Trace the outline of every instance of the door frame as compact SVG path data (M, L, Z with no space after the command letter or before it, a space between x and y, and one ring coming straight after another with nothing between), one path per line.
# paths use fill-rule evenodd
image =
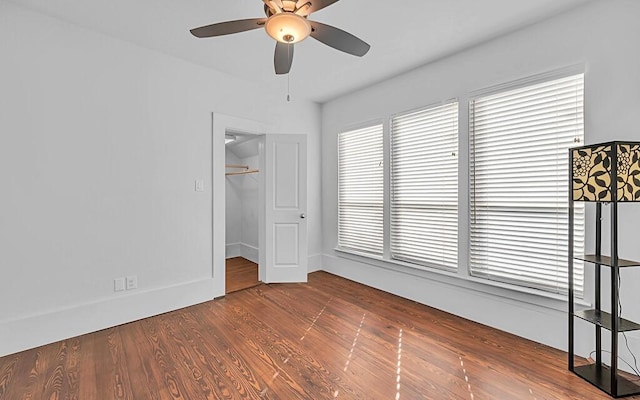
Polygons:
M225 296L225 286L226 222L226 213L225 152L226 148L224 138L227 131L233 131L256 135L266 135L271 129L270 124L263 122L250 120L245 118L226 115L212 112L212 161L211 188L212 210L211 226L212 232L212 276L214 284L214 298ZM263 180L264 174L260 174L260 187L264 187ZM263 251L263 245L259 242L259 254ZM263 154L258 157L262 160ZM261 215L261 219L265 217Z

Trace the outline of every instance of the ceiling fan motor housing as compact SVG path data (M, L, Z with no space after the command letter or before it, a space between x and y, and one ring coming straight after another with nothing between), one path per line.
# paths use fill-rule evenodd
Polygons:
M311 25L307 19L291 12L285 12L272 15L267 20L265 24L265 30L272 38L282 43L286 43L291 44L299 42L307 38L311 32Z
M283 7L282 10L288 12L293 12L296 10L298 1L284 0L282 2ZM269 7L266 3L264 6L264 10L267 17L269 17L277 13L277 9Z

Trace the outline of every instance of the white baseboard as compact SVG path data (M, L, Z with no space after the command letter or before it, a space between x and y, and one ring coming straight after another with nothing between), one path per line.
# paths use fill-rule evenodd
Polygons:
M240 257L241 255L241 243L232 243L226 245L225 254L225 258L227 259L231 258Z
M496 293L475 290L471 287L465 287L452 283L437 275L430 277L426 274L401 271L330 255L324 255L322 269L327 272L403 297L434 308L562 350L566 350L566 312L541 305L537 306L528 301L523 301L516 298L507 298L496 289ZM576 330L576 354L588 354L584 333Z
M259 265L259 249L253 246L243 243L227 244L226 257L227 259L237 257L242 257ZM316 254L308 257L308 273L310 273L322 270L322 266L323 254Z
M259 260L259 249L250 245L244 243L240 243L240 256L248 260L257 264L258 264Z
M322 270L323 256L322 254L315 254L317 255L310 256L308 259L308 273L310 273Z
M508 299L501 293L492 294L485 291L479 291L444 282L373 265L325 254L322 258L322 270L417 302L501 330L565 351L567 350L567 329L566 312L552 309L542 304L536 306L530 301L521 301L514 298ZM594 349L592 334L592 325L577 323L575 329L575 353L587 358ZM628 334L629 347L635 352L640 348L640 339ZM632 356L625 346L621 346L619 356L626 360L633 360ZM619 369L634 373L624 362L619 364ZM609 363L609 356L603 353L603 361Z
M255 263L258 263L259 255L259 251L256 247L240 242L236 243L227 244L226 247L225 257L226 259L238 257L242 257L246 259Z
M243 243L226 244L226 259L238 257L242 257L257 264L259 263L259 248ZM308 257L308 272L310 273L322 270L322 253Z
M95 302L58 310L50 313L12 320L0 322L0 357L47 344L149 317L211 300L214 296L213 289L215 285L212 278L200 280L152 290L136 292L125 292L121 295Z

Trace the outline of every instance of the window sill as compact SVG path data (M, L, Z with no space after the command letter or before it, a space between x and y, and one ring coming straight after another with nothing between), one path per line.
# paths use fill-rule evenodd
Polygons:
M460 270L456 271L427 267L396 260L390 260L364 253L337 247L333 249L339 257L371 265L375 267L386 269L401 273L439 282L482 293L516 301L544 307L560 311L567 311L568 296L566 296L501 282L484 279L462 274ZM586 308L593 307L587 300L575 298L574 304Z

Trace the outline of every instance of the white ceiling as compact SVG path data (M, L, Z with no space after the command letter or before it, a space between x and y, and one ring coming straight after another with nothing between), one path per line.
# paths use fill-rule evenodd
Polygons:
M290 75L292 95L320 102L385 79L508 32L549 17L592 0L406 0L402 1L342 0L312 15L310 19L336 26L361 38L371 45L370 53L360 58L339 52L310 38L296 45L293 65ZM99 32L172 55L240 78L280 90L286 87L287 76L275 76L273 69L273 53L275 42L261 29L223 37L198 39L189 34L189 29L228 20L263 17L263 2L258 0L10 0L15 3Z

